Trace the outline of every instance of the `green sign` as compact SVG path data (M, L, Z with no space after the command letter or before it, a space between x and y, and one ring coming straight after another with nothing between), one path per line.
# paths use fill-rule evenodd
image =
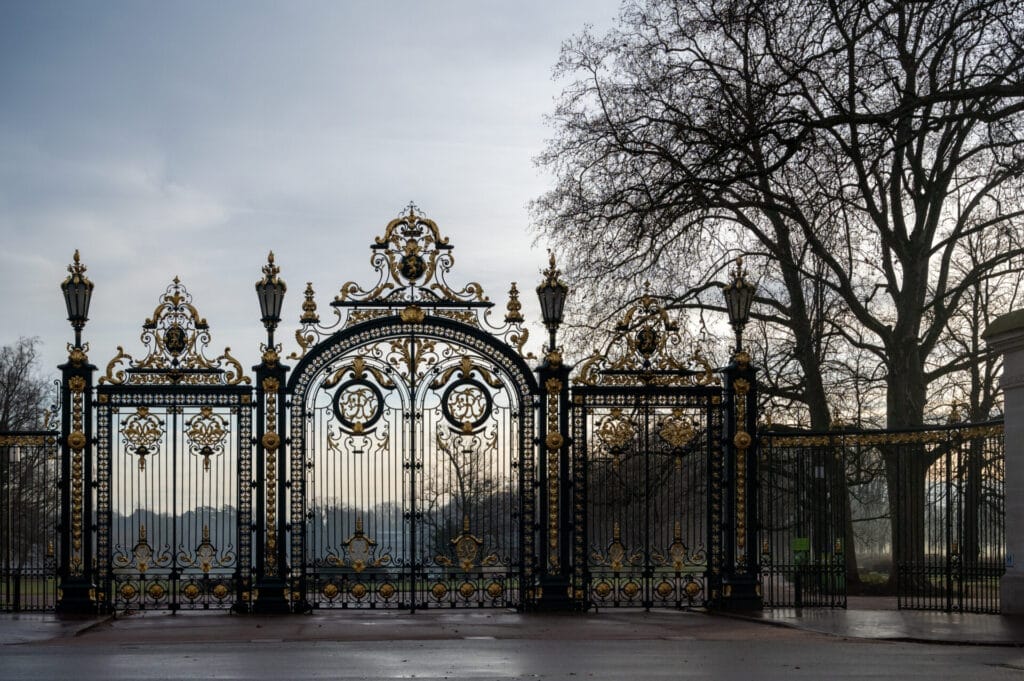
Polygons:
M810 540L806 537L791 538L791 549L795 552L806 552L810 551Z

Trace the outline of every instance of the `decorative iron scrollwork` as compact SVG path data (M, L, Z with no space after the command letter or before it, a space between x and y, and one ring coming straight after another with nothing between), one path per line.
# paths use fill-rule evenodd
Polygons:
M125 447L129 454L138 456L138 466L140 471L145 471L146 456L152 457L158 454L163 435L163 422L149 411L148 407L140 406L135 413L131 415L124 421L120 430Z
M641 552L629 554L621 539L621 531L619 522L614 522L613 527L613 538L607 547L604 554L595 551L592 556L595 565L609 567L614 572L619 572L626 566L639 564L643 560L643 556Z
M322 384L325 389L337 388L333 398L333 413L343 428L347 433L359 435L372 432L384 412L384 398L379 387L394 388L394 383L382 370L370 365L361 357L356 357L351 364L347 364L338 369Z
M615 453L619 453L634 439L636 432L636 426L629 420L624 417L621 408L612 408L611 413L599 421L597 427L597 436Z
M209 574L215 568L220 568L233 565L235 558L234 552L229 548L222 553L211 543L209 525L202 525L202 539L191 555L183 549L179 550L179 560L182 564L198 568L205 574Z
M300 350L289 355L293 359L302 359L312 347L340 328L349 328L396 314L403 324L421 325L428 316L442 317L489 332L508 343L525 359L533 358L524 348L530 336L521 311L522 307L515 283L511 286L503 325L491 321L488 315L493 305L478 282L470 282L460 288L447 283L454 264L453 245L441 234L436 222L425 217L411 204L401 216L389 222L381 236L376 237L372 245L370 262L378 277L376 284L365 288L353 281L345 282L331 304L335 318L329 325L322 324L312 284L307 282L299 328L294 335Z
M192 303L192 297L176 276L162 297L152 316L144 321L141 340L147 347L147 357L137 361L119 345L117 355L109 362L104 376L99 379L99 383L140 385L151 384L233 385L250 382L238 360L231 356L229 347L217 358L209 359L205 353L211 339L208 324Z
M682 409L673 409L672 414L662 419L659 425L658 434L672 449L677 451L682 449L688 445L696 435L696 429L692 421L683 415Z
M170 566L172 561L172 556L167 546L157 552L149 543L145 524L140 524L136 542L129 552L119 548L113 558L112 563L115 568L132 568L143 576L151 568L164 568Z
M348 564L356 573L360 573L369 567L380 567L391 562L391 557L388 553L377 557L377 542L364 533L362 517L356 517L354 533L342 544L348 560ZM337 556L331 556L328 562L339 567L345 566L345 560Z
M199 413L186 421L186 436L189 442L189 449L192 455L202 457L204 471L210 471L210 460L212 456L218 456L224 452L230 428L228 421L222 416L214 412L212 407L202 407Z
M581 385L627 386L632 385L661 385L665 386L716 385L720 383L710 363L695 346L687 360L677 356L683 341L678 324L671 320L666 310L649 291L649 285L645 284L645 291L636 304L629 308L615 329L615 334L604 351L595 350L592 355L582 362L574 382Z
M442 413L452 429L468 435L479 431L489 421L493 407L493 399L488 386L499 388L503 385L490 371L475 364L469 356L463 356L458 366L448 368L431 384L431 388L439 389L448 384L441 397ZM457 380L452 381L453 374Z
M380 276L376 285L367 291L351 281L344 284L335 300L336 304L368 303L411 304L424 301L434 303L443 301L459 303L463 306L489 302L478 283L472 282L460 289L451 288L445 278L455 264L448 237L442 237L435 222L417 213L415 206L411 203L406 214L388 223L382 236L377 237L372 247L371 265Z

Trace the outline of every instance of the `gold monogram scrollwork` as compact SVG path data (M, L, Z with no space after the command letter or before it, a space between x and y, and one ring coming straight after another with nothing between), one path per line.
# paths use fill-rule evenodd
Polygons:
M720 382L709 362L696 345L686 360L680 357L683 340L678 324L671 319L663 305L650 293L649 284L645 284L645 291L636 304L629 308L615 328L615 334L604 351L596 350L581 363L574 382L581 385L623 386L628 385L653 385L676 386L716 385Z
M230 347L215 359L209 359L205 354L210 342L209 325L192 303L192 297L177 276L161 298L151 317L144 321L141 339L147 348L147 356L137 361L121 347L117 345L117 353L107 366L105 374L98 380L101 384L159 385L233 385L250 383L239 361L230 354Z

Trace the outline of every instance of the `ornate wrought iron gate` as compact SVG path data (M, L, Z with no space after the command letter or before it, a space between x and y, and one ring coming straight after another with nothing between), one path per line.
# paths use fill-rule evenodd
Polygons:
M487 329L484 312L491 306L476 283L455 291L443 280L452 263L450 248L432 221L411 214L392 222L376 243L372 262L381 278L375 287L364 291L352 282L344 285L336 301L339 331L310 350L310 341L331 332L318 325L312 294L308 289L304 329L298 333L309 353L300 359L288 388L291 396L292 491L300 480L303 493L291 496L293 578L293 588L314 608L512 607L523 605L523 579L532 574L533 438L535 379L521 356ZM525 339L517 309L511 306L506 327L495 331Z
M576 585L590 606L672 606L676 607L701 606L718 599L723 561L723 437L725 433L725 406L720 379L697 351L685 359L677 356L681 345L678 328L651 296L646 295L624 317L606 353L596 353L580 365L572 391L573 462L577 534L574 562Z
M97 390L96 539L98 598L109 601L115 611L237 608L244 610L251 590L251 390L239 364L227 353L212 361L203 355L210 338L207 323L199 315L185 288L176 278L143 328L142 339L147 345L147 357L137 361L121 350L109 364Z
M143 328L144 358L136 360L119 347L96 388L82 335L92 288L77 257L63 286L75 335L62 383L60 578L64 611L233 608L241 612L281 613L323 608L557 608L687 606L760 607L756 516L756 385L747 354L737 351L730 366L715 371L697 351L684 360L679 329L648 292L626 316L609 347L574 369L563 362L549 311L561 308L567 290L552 259L541 288L550 339L539 365L531 368L517 288L513 282L503 324L491 324L492 304L477 283L451 287L452 247L433 222L411 208L372 243L370 261L379 278L370 288L346 282L331 304L334 320L322 324L311 284L305 290L296 351L287 356L274 337L286 288L271 253L256 288L267 334L253 383L228 351L209 359L210 328L176 278Z

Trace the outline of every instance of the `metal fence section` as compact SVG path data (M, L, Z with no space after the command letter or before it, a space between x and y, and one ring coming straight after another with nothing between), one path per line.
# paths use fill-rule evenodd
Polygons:
M841 494L845 465L845 451L830 436L796 436L769 434L762 441L759 518L762 543L761 548L762 587L765 605L772 607L846 607L845 567L843 558L846 505Z
M892 446L896 462L896 560L899 608L956 612L995 613L999 611L999 581L1005 570L1005 514L1004 499L1005 455L1002 423L970 426L956 426L941 430L907 434Z
M0 562L0 612L23 612L53 610L57 597L57 556L59 549L57 528L59 512L58 499L59 455L56 433L51 431L0 433Z
M762 576L766 607L845 607L848 584L869 577L886 579L874 587L896 596L899 608L959 612L995 613L999 611L999 581L1005 569L1004 464L1003 424L995 422L895 431L834 431L826 433L767 432L762 439L761 492ZM857 554L869 554L880 573L859 568Z

